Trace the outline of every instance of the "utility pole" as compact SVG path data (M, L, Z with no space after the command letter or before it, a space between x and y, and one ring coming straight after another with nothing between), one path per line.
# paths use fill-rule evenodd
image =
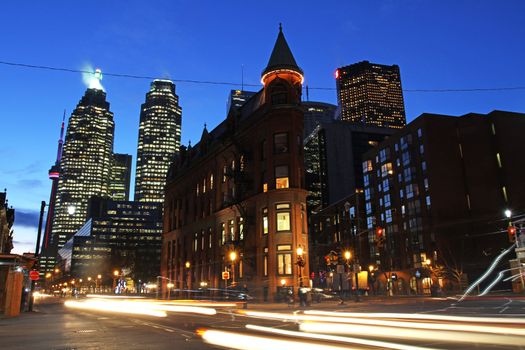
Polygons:
M41 205L39 220L38 229L35 251L35 259L37 259L36 265L38 263L39 254L40 246L41 233L42 229L43 219L46 203L47 202L43 201L42 200ZM36 281L32 279L31 283L31 287L29 296L28 311L32 311L33 309L33 295L35 287Z

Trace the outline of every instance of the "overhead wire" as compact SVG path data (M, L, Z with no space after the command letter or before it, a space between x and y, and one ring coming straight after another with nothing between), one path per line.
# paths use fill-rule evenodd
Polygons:
M501 87L479 88L459 88L455 89L451 88L441 89L403 89L404 92L440 93L459 92L479 92L502 91L510 91L525 90L525 86L516 86L512 87ZM0 61L1 65L25 68L37 69L55 71L59 71L73 73L94 74L94 72L85 70L51 66L30 64L22 63L18 62ZM179 83L185 83L232 86L240 86L259 87L260 84L239 83L223 81L202 80L190 79L170 79L171 81ZM119 73L104 72L104 76L109 76L122 78L141 79L153 80L158 79L166 79L166 78L144 75L139 75ZM316 87L308 86L308 89L317 90L323 90L332 91L337 89L334 87Z

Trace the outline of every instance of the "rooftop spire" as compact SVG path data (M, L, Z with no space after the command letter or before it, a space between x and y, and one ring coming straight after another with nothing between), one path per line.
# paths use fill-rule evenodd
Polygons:
M299 73L302 77L303 71L297 64L293 55L287 43L282 30L282 25L283 24L279 23L279 33L267 66L263 71L261 77L268 73L272 71L281 70L290 70Z

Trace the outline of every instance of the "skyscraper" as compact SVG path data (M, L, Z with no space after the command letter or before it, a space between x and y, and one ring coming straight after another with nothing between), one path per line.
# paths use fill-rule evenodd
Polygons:
M57 241L52 239L51 228L52 230L52 222L54 214L56 202L56 193L57 193L59 177L61 172L60 165L62 154L64 139L63 140L65 121L65 110L61 126L60 137L58 141L58 146L55 164L49 169L49 178L52 182L52 186L51 191L44 233L44 237L42 245L42 253L39 261L41 274L50 271L54 268L57 251Z
M109 111L110 106L106 99L106 94L102 89L88 88L69 119L60 167L61 171L59 176L55 210L51 232L59 249L68 241L85 222L87 215L88 201L93 196L110 196L109 186L113 151L114 129L113 113Z
M169 167L180 147L181 116L182 110L178 103L178 97L175 93L175 84L168 80L153 80L150 90L146 95L146 101L141 107L138 141L135 194L135 201L164 203L164 188Z
M231 90L228 98L227 109L227 114L233 108L237 109L241 107L242 107L247 100L256 94L256 92L247 91L243 90Z
M130 183L131 170L132 156L127 154L118 154L114 153L112 159L111 173L110 180L110 196L113 200L126 201L129 199Z
M365 61L336 69L336 79L338 102L341 107L341 120L381 127L402 128L406 123L404 104L401 83L399 66L395 65L390 66L377 64Z

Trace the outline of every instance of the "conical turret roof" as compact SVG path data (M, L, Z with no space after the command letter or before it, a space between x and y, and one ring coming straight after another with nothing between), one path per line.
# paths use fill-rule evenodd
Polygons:
M303 70L298 66L292 53L289 47L282 31L282 27L280 24L279 29L279 33L267 66L262 72L261 76L263 76L269 72L281 69L288 69L296 72L303 76Z

